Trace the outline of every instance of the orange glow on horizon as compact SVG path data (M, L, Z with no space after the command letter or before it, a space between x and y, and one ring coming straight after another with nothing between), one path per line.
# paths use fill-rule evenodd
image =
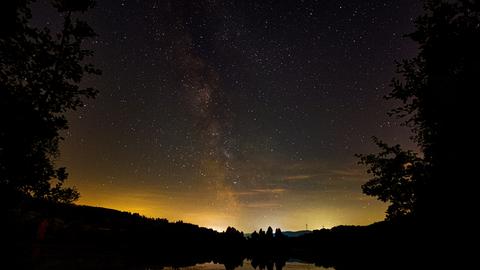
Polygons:
M269 225L273 228L280 228L284 231L289 230L304 230L307 224L309 230L325 228L348 224L355 225L366 225L383 219L386 206L372 198L360 195L359 199L359 207L351 209L345 208L339 208L328 206L319 201L313 205L297 206L292 202L287 201L280 203L281 207L275 208L275 203L256 204L252 207L240 204L236 205L236 209L225 208L221 205L217 208L214 202L219 203L217 195L208 193L188 194L177 194L173 196L169 194L154 193L150 191L139 191L119 189L110 189L103 191L86 185L78 187L82 194L78 204L108 208L135 213L154 218L166 218L171 222L182 221L213 229L220 232L231 226L248 233L261 228L266 229ZM233 192L227 196L237 196ZM369 204L369 208L360 207Z

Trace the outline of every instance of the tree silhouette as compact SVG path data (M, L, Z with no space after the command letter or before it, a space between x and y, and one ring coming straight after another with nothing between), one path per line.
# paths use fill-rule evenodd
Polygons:
M244 236L243 232L239 231L233 227L228 226L224 234L228 240L234 242L236 241L237 243L241 242L245 239Z
M2 9L6 14L2 17L7 19L0 37L0 183L2 191L2 197L20 194L62 202L72 202L80 196L74 188L65 188L63 184L68 175L65 168L57 168L54 162L59 154L59 144L62 139L61 131L69 128L65 113L84 105L83 98L93 98L97 93L96 89L79 87L84 75L101 73L92 65L84 62L86 56L92 56L92 51L83 49L81 45L85 39L93 37L94 33L87 23L79 19L78 13L82 13L95 5L93 0L72 1L68 0L55 0L49 1L64 20L57 33L46 27L41 29L32 26L30 5L33 1L25 0L23 1L3 1Z
M273 230L271 226L270 225L267 229L266 234L266 240L269 241L273 239Z
M261 228L258 233L259 237L259 240L264 241L266 237L266 235L265 230L264 232L262 228Z
M472 143L477 139L470 129L475 113L476 98L472 86L478 85L480 56L480 5L479 1L465 0L448 1L438 0L424 0L424 14L415 20L416 30L407 36L420 45L417 57L397 63L397 72L401 77L392 81L393 91L385 98L400 101L401 105L391 111L390 115L402 119L405 125L411 128L414 133L413 138L424 156L420 159L410 152L401 150L398 146L391 147L377 141L383 152L377 155L360 156L360 163L367 164L375 177L364 186L365 193L393 203L390 215L409 213L413 211L424 217L441 218L452 205L457 205L455 212L469 204L461 201L469 198L465 193L472 192L471 170L475 166L465 153L472 148ZM402 166L401 162L413 163L409 166Z
M280 228L276 228L275 232L274 237L277 241L280 241L285 240L287 236L283 234Z
M367 172L373 175L373 179L362 185L362 189L365 194L376 197L381 201L391 203L387 209L387 219L391 219L412 214L416 211L418 200L416 191L420 189L427 172L424 166L424 160L418 157L414 152L402 150L400 145L390 146L384 143L375 137L373 137L374 143L382 150L379 154L357 155L360 159L359 163L366 165L368 168Z
M251 234L250 239L254 242L258 242L259 240L259 234L255 231Z

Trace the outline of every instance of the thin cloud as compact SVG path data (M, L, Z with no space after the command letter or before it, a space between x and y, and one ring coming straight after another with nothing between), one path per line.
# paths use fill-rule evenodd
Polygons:
M284 177L283 180L288 181L307 180L310 179L315 176L317 175L315 174L310 175L308 174L304 174L302 175L292 175Z
M331 174L336 176L351 177L356 177L358 178L363 177L365 176L365 172L363 170L357 169L351 168L353 169L347 169L333 170L332 169Z
M269 194L277 194L285 192L287 190L284 188L274 188L272 189L254 189L253 191L258 193Z
M254 189L246 191L239 191L235 192L235 195L240 196L254 196L259 195L272 194L274 195L283 193L287 191L287 189L283 188L273 188L271 189L263 188L261 189Z
M241 206L243 206L247 208L266 209L279 208L283 206L279 203L269 202L252 202L250 203L246 203Z

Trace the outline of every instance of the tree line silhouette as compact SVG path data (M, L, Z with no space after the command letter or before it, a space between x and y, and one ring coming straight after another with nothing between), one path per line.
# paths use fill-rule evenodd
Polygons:
M321 266L339 269L356 269L363 267L370 269L383 269L387 264L390 268L411 266L420 253L421 248L413 244L419 236L413 228L412 221L408 219L381 222L367 226L340 226L329 229L314 230L297 237L287 237L278 227L274 233L271 227L248 235L230 226L223 232L219 232L192 224L181 222L170 222L166 219L148 218L137 214L96 207L59 203L38 199L24 200L20 208L11 209L4 214L5 220L2 224L3 240L8 249L5 263L20 268L31 269L48 265L52 269L84 269L145 267L183 267L211 261L225 265L226 269L233 269L243 264L245 259L249 259L254 268L265 269L281 269L291 257ZM390 262L405 253L408 249L408 257L392 266Z

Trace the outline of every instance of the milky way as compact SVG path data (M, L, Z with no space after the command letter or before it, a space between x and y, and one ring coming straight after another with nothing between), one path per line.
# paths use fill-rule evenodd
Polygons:
M209 204L221 210L232 211L237 210L237 202L234 194L226 182L233 168L230 162L232 157L230 141L232 136L231 131L231 112L220 85L220 77L213 67L195 53L192 40L188 33L180 33L175 44L176 56L173 60L178 69L178 73L183 75L180 81L183 86L185 101L194 119L192 130L199 140L196 145L199 171L198 181L203 181L216 196L217 200Z

